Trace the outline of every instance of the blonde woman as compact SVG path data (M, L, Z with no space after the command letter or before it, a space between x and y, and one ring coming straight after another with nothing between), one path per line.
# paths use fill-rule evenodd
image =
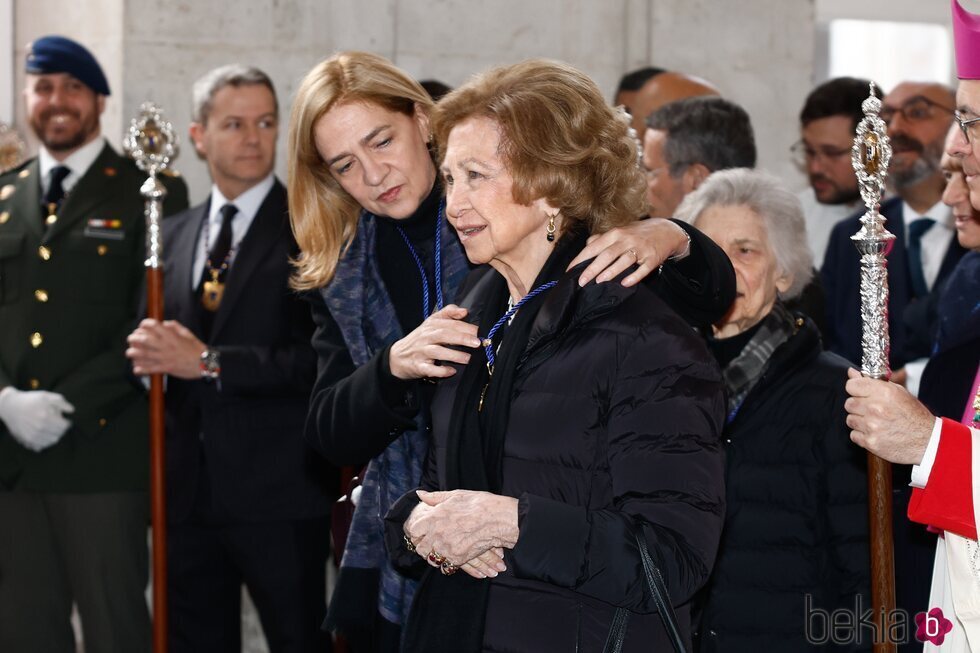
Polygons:
M451 304L470 267L457 236L443 217L442 194L431 149L431 99L416 81L384 59L368 53L348 52L333 56L311 69L297 91L289 126L289 215L301 251L293 284L298 289L317 289L312 310L317 327L313 340L320 362L307 424L307 440L335 465L367 466L342 561L340 576L326 625L344 632L358 651L395 651L416 584L393 570L383 547L381 515L405 492L417 486L429 440L428 402L434 381L452 376L456 368L445 363L465 365L479 343L476 326L465 321L467 310ZM610 279L637 265L622 283L632 286L671 256L689 254L650 278L650 283L690 320L702 324L725 312L734 294L730 266L723 254L695 230L669 220L649 220L613 231L590 243L576 260L595 259L582 273L581 282Z

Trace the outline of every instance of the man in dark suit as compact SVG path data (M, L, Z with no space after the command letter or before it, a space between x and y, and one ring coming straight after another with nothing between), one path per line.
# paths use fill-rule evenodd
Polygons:
M144 201L139 189L147 176L113 150L101 135L100 118L110 91L98 61L82 45L63 37L49 36L34 41L27 52L25 97L29 122L40 143L39 155L0 176L0 651L74 652L75 644L70 619L73 603L78 607L87 649L124 653L150 650L149 616L144 594L148 578L147 532L148 422L145 398L127 379L124 355L125 338L135 320L144 275L145 245ZM169 178L165 212L187 208L186 188L180 179Z
M240 650L240 595L244 583L257 607L272 652L322 652L329 649L329 638L318 629L325 610L325 565L329 544L328 513L337 476L304 444L303 431L309 395L315 377L316 357L310 343L313 324L307 303L289 289L290 258L298 253L288 222L286 191L272 173L278 128L278 108L271 80L257 69L232 64L209 72L194 85L195 114L190 133L198 154L207 161L213 184L208 201L164 222L165 323L145 319L129 337L128 355L137 374L166 373L170 651L236 652Z
M890 360L892 369L899 370L892 379L907 384L914 393L935 338L937 322L935 308L941 287L965 251L956 240L951 210L940 202L946 181L940 166L945 138L953 119L954 100L951 90L940 84L903 82L884 97L881 117L886 122L894 153L889 169L889 184L897 195L882 203L880 210L895 238L887 255L889 292L888 315L891 343ZM850 237L859 230L862 211L838 223L832 231L821 274L827 296L828 348L859 366L861 362L860 258ZM910 470L895 469L893 474L897 605L913 614L928 609L928 595L935 551L935 538L904 517L911 491L907 484Z

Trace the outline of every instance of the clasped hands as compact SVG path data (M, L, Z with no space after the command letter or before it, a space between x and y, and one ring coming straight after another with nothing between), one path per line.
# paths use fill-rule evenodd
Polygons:
M517 499L484 492L461 490L431 492L417 491L421 503L412 511L404 526L405 536L416 552L432 566L440 568L447 574L447 562L450 569L457 567L476 579L493 578L506 569L502 550L515 547L518 537L518 524Z

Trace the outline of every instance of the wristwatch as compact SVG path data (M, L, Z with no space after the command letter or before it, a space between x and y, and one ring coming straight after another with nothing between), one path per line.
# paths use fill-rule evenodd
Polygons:
M211 381L219 379L221 370L220 363L220 356L217 349L206 348L202 353L200 359L200 370L201 378L207 381Z

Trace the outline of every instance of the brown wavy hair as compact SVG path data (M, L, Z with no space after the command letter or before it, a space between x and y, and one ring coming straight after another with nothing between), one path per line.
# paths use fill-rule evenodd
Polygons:
M638 165L636 141L628 132L629 125L624 114L608 106L594 82L585 74L564 63L541 59L534 59L513 65L496 68L479 75L441 100L432 115L433 131L441 161L444 155L449 133L457 125L471 118L484 117L494 120L501 128L501 150L513 178L513 199L524 206L541 197L562 211L562 231L576 224L585 223L590 233L600 233L613 227L631 223L647 213L644 176Z
M330 174L315 145L314 129L320 118L338 104L361 101L373 103L391 111L413 116L417 108L427 114L432 111L433 101L419 83L381 56L363 52L341 52L316 65L301 82L292 106L288 132L288 195L290 222L300 250L291 284L296 290L308 290L324 286L333 278L338 261L354 237L361 207Z

